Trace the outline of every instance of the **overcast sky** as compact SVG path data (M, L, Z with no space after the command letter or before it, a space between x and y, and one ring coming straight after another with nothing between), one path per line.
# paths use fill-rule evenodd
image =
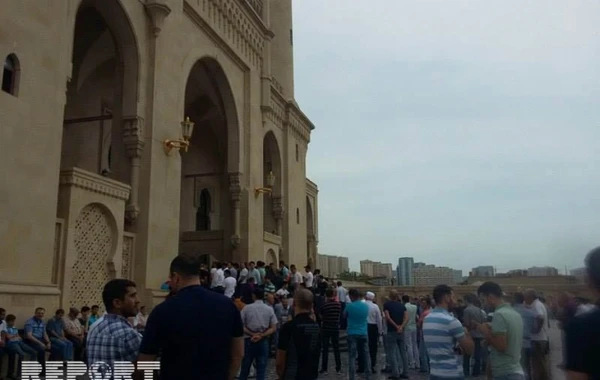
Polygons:
M308 176L319 185L319 253L348 256L352 270L362 258L395 263L400 256L413 256L414 260L466 270L479 265L495 265L498 271L549 265L563 270L581 266L586 252L600 243L600 3L596 1L558 0L523 1L429 0L294 0L295 91L297 101L316 126L309 145Z

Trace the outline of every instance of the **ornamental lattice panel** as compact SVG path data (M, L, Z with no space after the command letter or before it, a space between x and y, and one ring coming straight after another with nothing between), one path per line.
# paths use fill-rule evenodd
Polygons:
M129 279L132 277L131 272L132 261L134 245L134 237L130 235L126 234L123 237L122 263L121 276L122 278Z
M75 223L74 239L77 258L72 270L71 295L71 306L78 307L96 305L102 305L102 291L106 282L110 280L108 261L113 249L113 233L108 216L101 206L92 204L87 206L82 210Z

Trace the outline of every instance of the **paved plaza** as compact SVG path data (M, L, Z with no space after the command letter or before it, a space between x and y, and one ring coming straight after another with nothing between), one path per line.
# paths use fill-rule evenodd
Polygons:
M552 327L549 331L551 350L551 358L552 380L565 380L564 372L557 367L561 362L562 352L561 337L561 333L554 321ZM344 352L341 354L343 373L339 375L335 373L335 361L332 353L330 353L329 363L330 371L327 375L320 375L318 379L347 379L348 357L348 353ZM277 379L275 372L275 360L270 358L267 379L272 380ZM428 379L428 374L421 373L417 370L410 370L409 375L410 379ZM383 354L383 348L381 345L378 352L378 370L384 367L384 363L385 359ZM373 380L381 380L389 378L390 374L378 373L370 377ZM364 379L365 376L357 375L357 379ZM473 379L485 379L484 375Z

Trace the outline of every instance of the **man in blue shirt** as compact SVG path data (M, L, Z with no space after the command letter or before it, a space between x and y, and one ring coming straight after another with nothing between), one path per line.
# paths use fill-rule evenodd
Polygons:
M452 288L446 285L437 285L432 292L436 307L424 318L423 327L423 338L430 360L430 380L460 380L464 379L464 372L461 354L471 355L473 351L474 343L468 332L457 319L448 310L454 307L456 303Z
M37 354L37 358L42 367L42 371L41 375L45 376L45 368L46 360L45 355L46 351L51 351L53 355L60 354L60 350L58 350L52 346L49 338L46 332L46 327L43 320L45 312L45 308L38 307L35 311L35 315L25 322L25 343L35 350Z
M62 355L61 356L62 360L68 361L73 360L73 343L65 337L65 326L63 318L64 316L64 310L59 308L56 312L54 317L50 319L47 323L47 332L53 346L62 351Z
M347 320L347 333L349 360L349 379L354 380L356 372L355 361L357 354L361 357L365 364L365 378L368 380L370 377L371 366L368 345L368 322L369 306L364 302L362 302L358 289L351 289L349 292L351 303L347 304L344 313Z

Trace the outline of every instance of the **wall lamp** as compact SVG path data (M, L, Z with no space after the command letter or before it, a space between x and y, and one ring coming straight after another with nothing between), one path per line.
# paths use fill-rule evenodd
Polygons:
M275 176L272 171L267 175L266 180L266 187L256 188L255 189L255 197L258 197L261 193L268 194L271 196L273 188L275 181Z
M174 140L166 139L163 143L166 155L170 155L172 149L176 149L185 152L187 152L190 144L190 140L192 135L195 123L191 121L189 117L185 117L187 118L181 122L182 133L183 139Z

